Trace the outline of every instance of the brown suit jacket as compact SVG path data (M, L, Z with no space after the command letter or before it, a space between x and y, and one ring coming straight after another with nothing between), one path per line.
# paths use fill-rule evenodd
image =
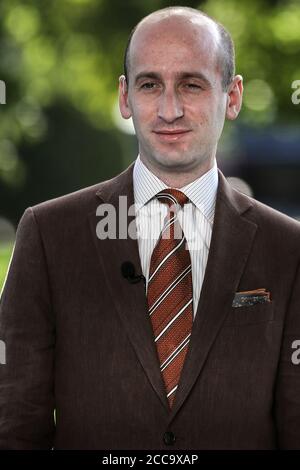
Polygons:
M300 366L291 361L293 340L300 339L300 223L234 190L219 170L219 183L211 244L203 286L186 359L172 410L169 410L152 331L143 283L131 284L121 274L120 265L125 261L133 261L137 273L142 273L137 241L133 239L99 240L96 235L96 208L103 202L112 204L118 208L118 195L126 195L130 199L128 205L133 204L132 164L123 173L108 181L27 209L19 224L14 254L0 305L0 339L6 342L6 365L0 365L0 448L9 449L141 449L147 450L204 449L253 449L300 448ZM271 302L239 307L232 307L235 292L264 288L271 293ZM56 426L52 418L56 408Z

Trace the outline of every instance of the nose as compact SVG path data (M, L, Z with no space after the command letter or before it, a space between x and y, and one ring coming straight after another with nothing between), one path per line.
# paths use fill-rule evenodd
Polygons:
M158 112L158 116L166 122L171 123L177 119L183 116L183 106L175 90L170 88L171 89L165 89L161 94L159 99Z

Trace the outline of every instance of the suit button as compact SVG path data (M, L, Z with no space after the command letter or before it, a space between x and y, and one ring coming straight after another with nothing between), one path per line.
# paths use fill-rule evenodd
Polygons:
M176 440L176 438L173 432L169 431L168 431L164 433L163 440L166 445L173 445Z

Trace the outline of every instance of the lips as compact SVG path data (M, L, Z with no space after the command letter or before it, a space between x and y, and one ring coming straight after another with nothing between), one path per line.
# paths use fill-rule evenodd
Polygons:
M190 131L190 130L183 129L167 130L163 129L165 130L153 131L160 139L161 140L166 141L170 141L170 142L179 140L180 139L187 135Z
M187 129L177 129L169 130L165 129L163 130L158 130L154 131L155 133L162 134L177 134L189 132L189 130Z

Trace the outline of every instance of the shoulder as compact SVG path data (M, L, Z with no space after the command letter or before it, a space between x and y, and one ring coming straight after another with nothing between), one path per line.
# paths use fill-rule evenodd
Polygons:
M58 215L60 213L64 215L76 213L77 214L84 214L95 209L99 203L99 198L104 194L106 198L110 199L111 195L120 193L132 183L132 173L134 161L130 166L118 174L109 179L103 181L96 184L73 192L56 198L51 199L33 206L31 208L35 215L38 217L48 216L52 214Z
M48 224L52 220L59 224L62 221L67 221L81 219L90 213L95 211L100 202L99 198L97 195L101 193L104 188L108 188L112 191L117 188L118 182L120 175L119 175L99 183L61 196L44 201L29 208L24 212L31 211L36 219L42 223L47 220Z
M283 233L290 233L298 237L300 233L300 222L297 220L277 210L258 200L243 193L239 190L233 187L227 180L220 170L219 173L219 195L223 202L229 206L238 214L256 224L259 228L282 234Z
M287 215L261 202L234 189L233 189L238 199L243 201L244 204L248 203L248 209L242 216L246 218L257 225L258 234L259 233L264 236L269 244L279 247L289 245L294 247L299 253L300 249L300 222L294 218Z
M76 210L77 212L85 209L85 208L90 206L92 202L96 200L96 194L100 187L104 183L100 183L95 185L84 188L61 196L44 201L31 207L35 215L39 217L44 215L48 215L52 213L56 213L60 212L64 213L68 211L72 211Z
M297 233L300 233L300 222L296 219L257 200L249 196L243 194L242 197L247 198L251 202L253 215L256 219L257 223L265 224L272 226Z

